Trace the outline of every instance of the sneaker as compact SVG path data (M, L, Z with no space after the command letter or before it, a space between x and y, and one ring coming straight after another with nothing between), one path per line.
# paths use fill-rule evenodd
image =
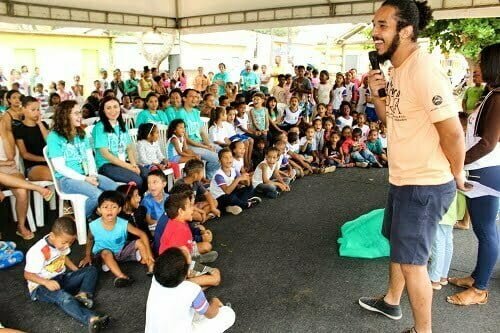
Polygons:
M193 259L203 264L207 263L211 263L215 261L218 257L218 252L214 251L210 251L210 252L203 254L199 254L201 255L197 258L195 259L194 257Z
M325 167L324 169L324 173L331 173L335 171L336 170L336 166L328 166L330 167Z
M227 207L226 208L226 212L230 213L234 215L238 215L242 212L242 208L238 206L229 206Z
M384 301L384 296L383 296L379 298L365 297L361 297L358 302L360 306L370 311L377 312L382 314L389 318L394 320L398 320L402 318L402 313L400 305L390 305Z
M101 268L103 272L109 272L110 270L110 269L106 264L102 264Z
M257 202L255 203L261 203L262 201L262 199L260 197L256 196L252 197L247 201Z
M355 165L356 167L365 168L366 168L370 165L366 162L356 162Z
M87 308L90 309L93 307L94 303L92 299L87 297L87 296L80 295L76 295L75 298L75 299Z
M253 198L248 200L248 208L251 208L259 204L262 201L259 197L258 199L260 200L253 199Z
M101 328L105 328L108 325L110 318L108 315L100 315L90 319L88 327L88 332L91 333L95 333L100 332Z

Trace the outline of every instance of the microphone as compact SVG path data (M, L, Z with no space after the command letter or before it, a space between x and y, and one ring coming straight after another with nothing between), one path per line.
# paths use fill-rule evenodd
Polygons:
M370 51L369 54L369 60L371 64L372 69L376 70L380 70L379 59L377 52L378 51ZM381 88L378 90L378 94L380 98L384 98L387 96L385 88Z

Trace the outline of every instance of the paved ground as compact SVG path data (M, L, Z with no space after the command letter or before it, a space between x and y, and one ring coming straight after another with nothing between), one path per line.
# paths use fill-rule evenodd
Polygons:
M237 217L231 216L209 223L215 235L215 247L221 256L213 266L221 269L223 276L222 286L208 291L208 296L218 296L225 302L231 302L237 314L236 324L230 332L399 332L413 323L407 297L402 300L404 318L396 322L364 311L356 304L359 296L382 294L386 285L388 259L370 260L339 258L337 241L341 224L373 209L383 207L387 191L387 170L340 170L333 174L310 177L293 183L293 191L275 200L266 200L259 206ZM84 328L52 306L30 302L22 276L22 266L0 272L0 322L31 332L83 332ZM150 282L142 268L133 263L124 267L138 282L126 291L112 288L112 277L103 273L98 286L97 309L108 313L114 318L107 332L142 332L144 327L146 298ZM491 286L490 302L483 306L460 308L446 303L445 298L459 289L449 286L436 293L434 300L434 332L499 332L500 322L500 270L498 265ZM476 240L471 231L456 231L455 236L455 252L450 275L462 275L471 270L475 262ZM5 238L19 241L14 235L14 224L7 220L5 203L0 210L1 230ZM74 258L79 260L83 249L75 244L73 251ZM26 249L32 243L18 242L21 248Z

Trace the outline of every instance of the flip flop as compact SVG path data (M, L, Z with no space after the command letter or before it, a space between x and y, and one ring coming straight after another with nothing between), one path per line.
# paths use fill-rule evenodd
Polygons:
M23 235L21 232L17 231L16 230L16 235L17 235L25 240L32 240L34 238L34 234L32 233L28 236Z
M488 291L482 291L478 293L475 288L470 288L465 291L447 297L447 302L452 304L461 306L476 305L483 305L487 303L488 299ZM483 294L482 298L478 300L472 297L479 294Z
M54 192L52 191L50 191L49 194L48 194L43 197L45 201L50 202L54 195Z

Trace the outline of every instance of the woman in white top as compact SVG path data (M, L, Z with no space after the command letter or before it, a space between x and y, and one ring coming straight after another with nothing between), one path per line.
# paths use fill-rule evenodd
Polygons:
M465 169L469 174L469 179L480 183L495 190L500 192L500 74L500 42L484 48L480 54L480 65L483 78L490 90L476 111L469 116L468 125L466 133L466 146ZM496 222L499 206L499 198L494 196L483 196L466 200L474 232L478 240L478 250L476 267L470 276L462 278L450 278L448 282L468 289L447 298L450 303L460 305L485 304L488 299L488 284L492 276L494 267L498 260L499 250L499 234Z

